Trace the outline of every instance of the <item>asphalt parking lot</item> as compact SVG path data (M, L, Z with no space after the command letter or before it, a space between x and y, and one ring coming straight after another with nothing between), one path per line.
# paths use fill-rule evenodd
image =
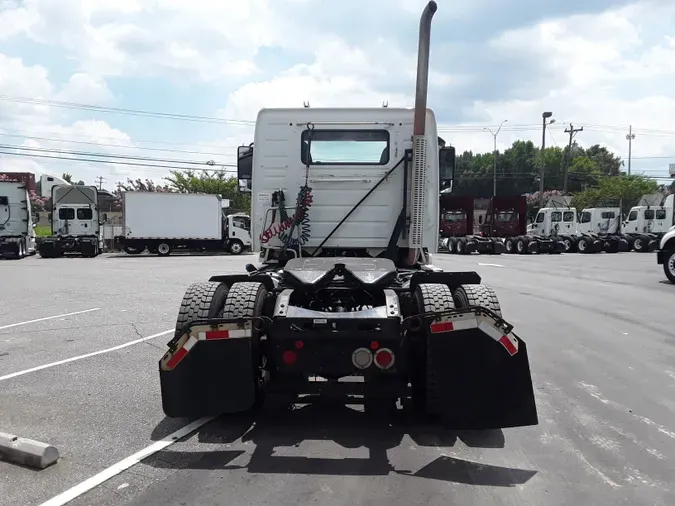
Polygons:
M193 421L165 419L161 409L157 365L173 327L182 295L189 284L223 272L240 272L256 256L173 256L166 258L109 254L93 259L44 259L33 257L18 261L0 261L0 430L51 443L61 451L61 460L41 472L0 461L0 506L57 504L86 505L270 505L448 505L675 505L675 331L668 317L675 295L653 254L624 253L612 255L473 256L436 255L435 263L447 270L476 270L498 293L505 317L528 345L540 420L539 426L483 434L443 432L433 427L411 425L395 417L380 424L349 408L302 408L274 420L220 417L142 460L137 454ZM91 484L85 481L108 469L110 477Z

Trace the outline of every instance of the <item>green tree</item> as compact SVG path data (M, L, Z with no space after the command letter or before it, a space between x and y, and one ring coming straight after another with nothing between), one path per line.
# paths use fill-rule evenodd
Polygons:
M200 173L190 170L174 170L169 177L165 178L171 191L183 193L204 193L221 195L222 198L230 200L230 210L233 212L241 212L250 213L251 202L249 193L243 193L238 191L238 180L236 176L227 176L222 172L218 172L214 174L204 171Z
M622 214L626 214L632 206L636 205L642 195L647 194L657 193L659 189L658 183L643 176L637 175L630 175L632 176L599 177L597 186L589 188L575 194L572 200L572 205L579 210L592 207L615 206L621 205Z

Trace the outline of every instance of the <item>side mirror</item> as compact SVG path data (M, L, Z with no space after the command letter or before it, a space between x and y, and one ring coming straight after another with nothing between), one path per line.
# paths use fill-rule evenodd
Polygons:
M53 218L53 216L51 212L49 213L48 214L48 221L51 222L52 222Z
M454 178L454 174L456 159L455 148L452 146L447 146L439 149L439 187L440 191L451 191L452 189Z
M102 218L102 219L99 223L99 225L103 225L104 224L108 221L108 217L107 213L103 213Z
M39 213L34 213L32 217L32 222L34 226L39 222L40 218L40 217Z
M252 179L253 163L253 146L239 146L237 150L238 157L237 158L237 171L239 183L238 187L240 192L251 192L250 183Z

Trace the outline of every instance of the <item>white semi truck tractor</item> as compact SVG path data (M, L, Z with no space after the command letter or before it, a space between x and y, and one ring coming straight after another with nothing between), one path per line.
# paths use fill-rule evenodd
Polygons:
M36 236L34 228L40 216L32 213L29 192L25 183L10 181L0 181L0 258L15 259L20 259L36 253Z

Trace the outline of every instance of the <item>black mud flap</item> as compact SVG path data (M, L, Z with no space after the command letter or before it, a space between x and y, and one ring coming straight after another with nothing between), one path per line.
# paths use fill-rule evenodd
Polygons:
M526 343L515 336L518 346L517 352L513 355L500 343L478 329L470 329L441 334L430 334L428 343L433 370L435 397L437 404L436 411L450 430L482 430L537 425L538 418L529 364Z
M198 341L171 370L166 367L168 354L160 360L159 365L163 412L170 418L212 416L243 412L252 407L256 398L251 353L251 344L249 339L218 339L211 341Z

